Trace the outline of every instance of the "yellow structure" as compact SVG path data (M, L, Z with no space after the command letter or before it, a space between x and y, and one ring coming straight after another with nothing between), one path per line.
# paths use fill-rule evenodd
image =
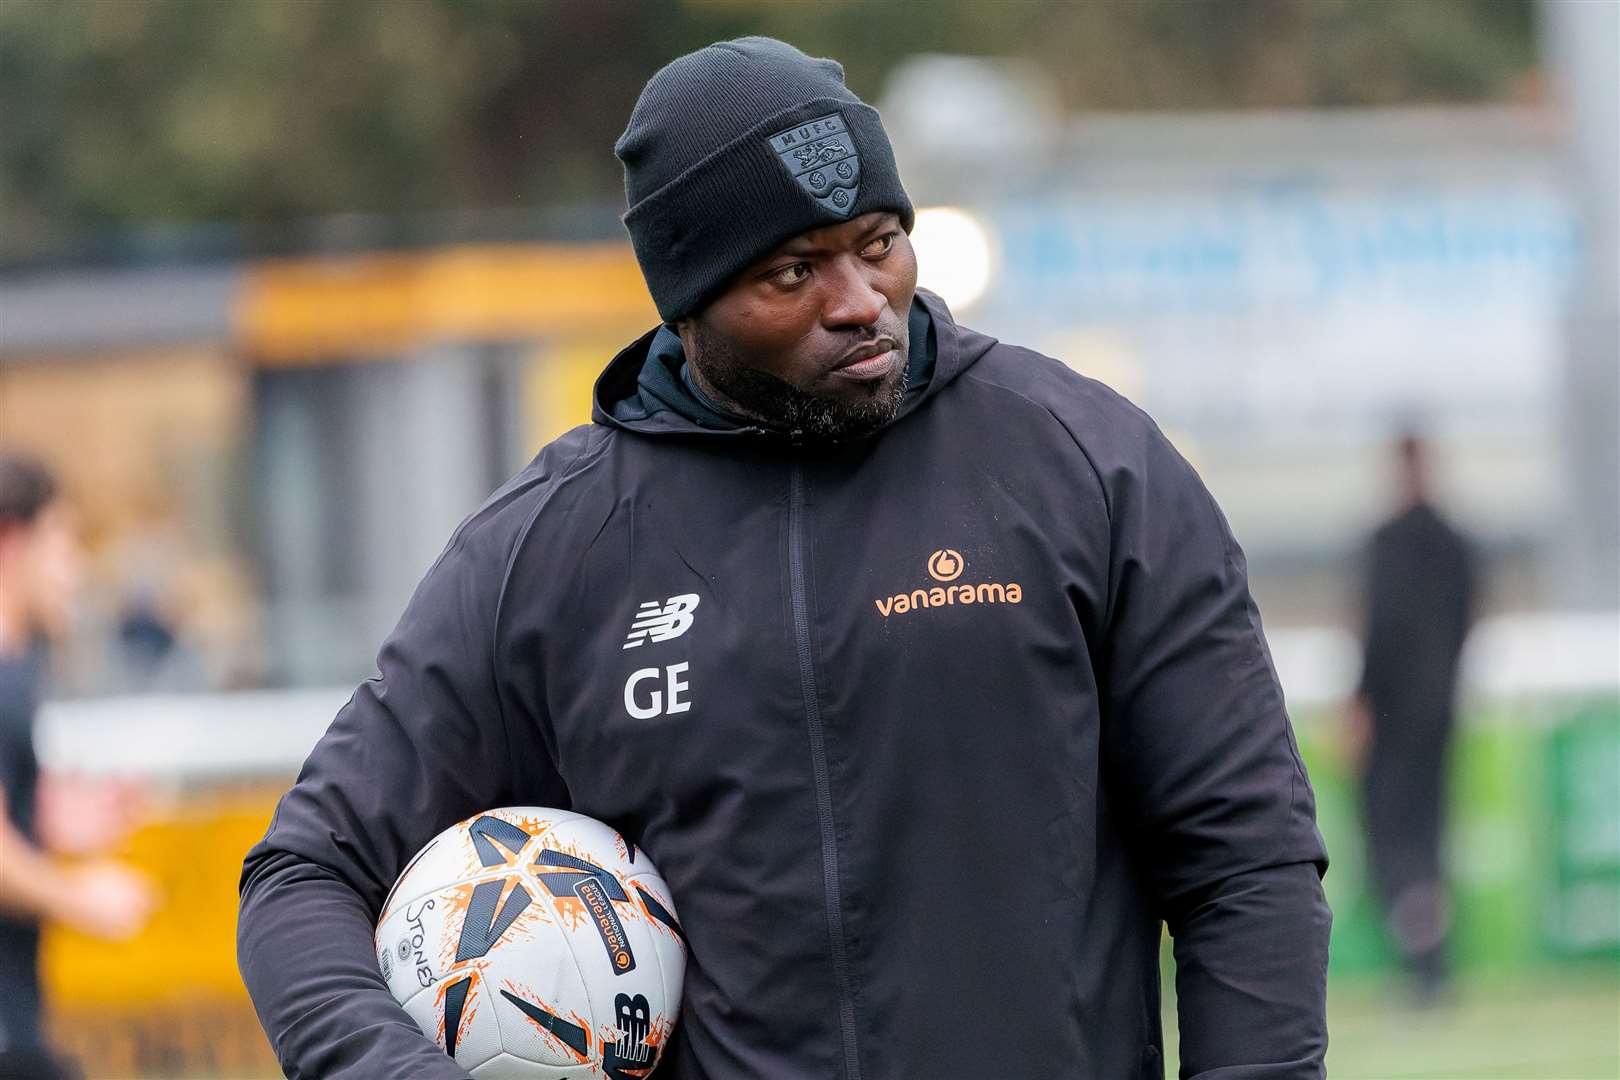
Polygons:
M402 353L434 342L570 338L651 325L658 320L630 249L618 243L558 246L468 246L418 253L275 261L250 268L240 293L234 319L239 347L261 364L295 364Z

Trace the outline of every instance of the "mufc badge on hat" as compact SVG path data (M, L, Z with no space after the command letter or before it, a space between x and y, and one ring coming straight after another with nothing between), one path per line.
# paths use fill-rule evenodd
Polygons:
M801 187L827 209L843 217L850 216L859 191L860 165L855 142L841 113L836 112L799 124L772 135L769 141L778 159Z

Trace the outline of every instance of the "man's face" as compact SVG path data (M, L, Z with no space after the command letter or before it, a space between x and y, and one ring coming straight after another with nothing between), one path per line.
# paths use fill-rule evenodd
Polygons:
M677 323L698 386L722 405L771 426L819 439L840 439L873 432L895 417L904 389L909 342L908 317L916 285L916 261L910 242L894 213L879 212L801 234L737 276L728 289L700 313Z
M0 527L0 588L20 598L21 631L27 635L40 634L57 639L67 631L72 606L83 578L83 558L75 520L69 508L59 500L43 508L30 523Z

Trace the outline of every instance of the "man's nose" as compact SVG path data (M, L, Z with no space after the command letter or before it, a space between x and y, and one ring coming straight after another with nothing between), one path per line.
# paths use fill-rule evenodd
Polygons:
M876 286L872 269L859 259L839 259L828 269L831 279L828 283L822 318L823 324L829 329L866 328L878 322L888 298Z

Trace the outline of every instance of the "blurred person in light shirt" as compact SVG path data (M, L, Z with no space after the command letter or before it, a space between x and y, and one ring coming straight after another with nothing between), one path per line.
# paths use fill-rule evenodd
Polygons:
M81 577L82 559L73 516L48 470L29 457L0 450L0 1077L45 1080L78 1075L75 1067L51 1053L42 1030L38 959L40 923L53 922L106 940L126 939L140 930L152 910L155 896L147 878L99 856L126 835L134 807L132 789L116 785L94 786L42 783L34 748L33 727L48 641L62 636ZM74 865L59 865L50 855L79 856Z

